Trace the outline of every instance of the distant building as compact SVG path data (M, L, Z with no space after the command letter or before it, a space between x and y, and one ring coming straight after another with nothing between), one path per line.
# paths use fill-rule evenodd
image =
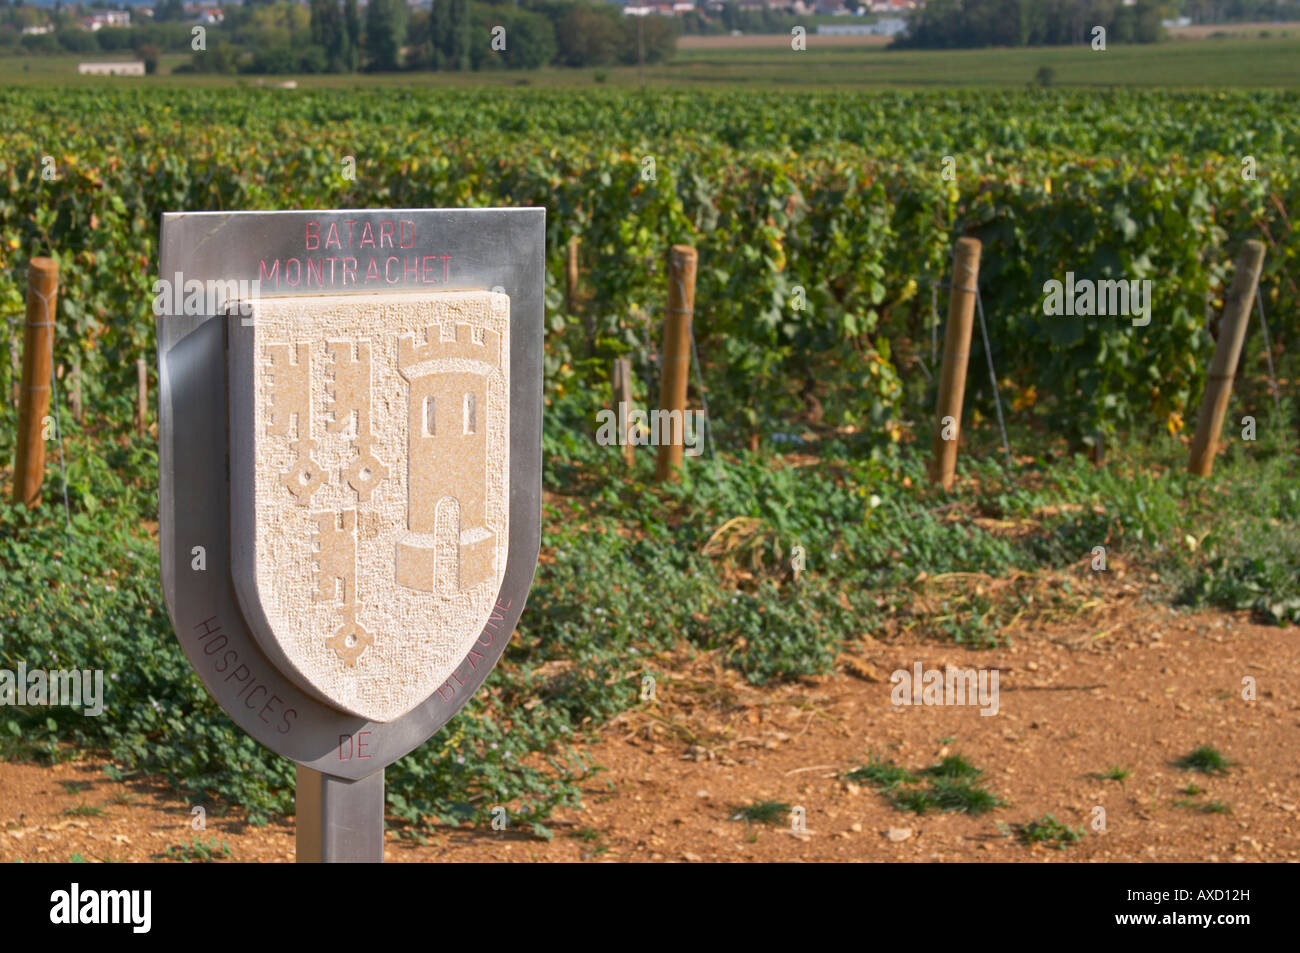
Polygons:
M22 35L40 35L52 33L54 29L53 25L45 25L29 26L22 28Z
M122 11L109 11L107 12L97 13L85 18L81 22L82 27L93 32L106 27L126 27L130 25L130 13Z
M865 35L894 36L906 31L906 21L898 18L886 18L870 24L820 25L816 28L818 35Z
M78 65L78 73L83 74L108 75L145 76L145 64L141 61L109 61L107 62L83 62Z
M651 15L672 16L678 15L695 10L692 4L653 3L642 5L628 5L623 8L624 16L647 16Z

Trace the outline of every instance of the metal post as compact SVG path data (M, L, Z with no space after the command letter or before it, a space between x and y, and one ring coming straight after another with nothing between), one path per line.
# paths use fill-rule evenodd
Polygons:
M304 863L382 863L384 858L384 774L383 769L360 780L352 781L325 774L298 764L296 774L296 862Z

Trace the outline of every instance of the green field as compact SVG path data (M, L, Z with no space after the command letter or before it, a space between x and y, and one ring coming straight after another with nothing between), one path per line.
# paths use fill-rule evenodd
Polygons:
M645 68L647 85L782 88L849 87L1018 87L1032 82L1040 66L1052 67L1057 85L1089 87L1149 86L1294 88L1300 84L1300 24L1291 29L1279 28L1268 37L1179 40L1152 46L1113 46L1101 53L1087 47L942 51L889 51L877 46L841 46L818 48L816 35L809 37L809 50L801 52L780 48L681 50L670 64ZM300 85L343 86L401 83L421 85L582 87L637 85L636 67L614 67L600 70L487 71L467 74L433 73L292 77ZM188 55L172 54L162 57L162 75L143 79L78 76L78 56L0 57L0 81L5 83L148 84L183 82L189 85L238 85L256 83L257 77L168 76L173 68L189 61ZM263 77L267 84L290 77Z
M1299 26L1284 37L1170 42L1153 46L1113 46L1101 53L1087 47L937 51L891 51L876 47L834 47L818 50L813 35L807 52L756 49L680 51L674 63L655 74L656 80L699 85L741 83L769 86L911 86L916 87L1021 86L1032 82L1040 66L1055 69L1055 84L1070 86L1293 87L1300 84L1300 30Z

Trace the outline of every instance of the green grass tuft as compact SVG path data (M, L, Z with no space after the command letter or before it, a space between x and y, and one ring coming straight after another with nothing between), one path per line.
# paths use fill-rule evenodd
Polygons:
M934 781L930 786L929 793L940 811L965 813L975 816L981 815L1006 805L1004 801L989 791L963 780L943 778Z
M1117 765L1111 765L1106 771L1092 773L1090 777L1101 780L1114 780L1120 782L1122 786L1124 782L1132 773L1131 769L1123 768Z
M789 816L793 806L784 802L766 800L749 804L745 806L737 807L730 819L734 821L744 821L748 823L760 823L772 825L776 825Z
M938 763L922 770L922 774L932 778L949 779L960 779L975 780L982 774L982 770L973 766L960 755L950 755L945 757Z
M917 777L892 761L883 761L873 751L869 763L843 775L843 779L852 782L870 784L880 791L890 791L904 783L916 783Z
M1027 845L1038 843L1053 845L1059 850L1064 850L1067 846L1080 842L1086 834L1083 828L1072 828L1057 821L1051 813L1017 826L1018 837Z
M1187 799L1181 799L1174 802L1174 807L1190 808L1206 814L1232 814L1232 809L1229 805L1221 801L1213 801L1197 803Z
M98 817L103 816L105 812L103 808L99 806L84 804L65 809L63 813L68 816L89 817Z
M1226 774L1234 764L1218 751L1212 747L1203 745L1176 762L1176 766L1186 771L1196 771L1206 774Z
M210 837L206 843L196 836L190 844L171 845L157 856L162 859L179 861L185 863L208 863L232 857L233 853L227 842L223 840L219 842L215 837Z

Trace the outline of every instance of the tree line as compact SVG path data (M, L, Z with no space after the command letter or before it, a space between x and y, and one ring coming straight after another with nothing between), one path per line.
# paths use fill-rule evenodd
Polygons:
M619 8L608 3L541 0L495 3L466 0L435 0L430 9L411 8L405 0L371 0L360 10L357 0L312 0L306 9L285 1L246 7L211 32L207 51L194 53L190 69L201 72L298 73L346 73L360 71L529 69L547 66L597 67L636 63L642 49L646 63L663 62L674 53L677 31L671 18L645 17L639 47L637 18L625 17Z
M901 48L968 48L994 46L1026 46L1065 45L1090 42L1094 27L1105 27L1107 42L1132 43L1152 43L1162 38L1163 4L1150 0L1138 0L1134 5L1126 5L1120 0L929 0L925 6L912 13L906 34L896 38L892 45Z
M1203 24L1241 22L1300 21L1300 0L1175 0L1169 4L1172 14L1189 17L1194 23Z
M153 73L161 53L191 53L190 61L175 71L215 73L346 73L364 71L530 69L547 66L596 67L637 64L640 55L648 65L668 60L675 50L678 25L675 18L654 15L642 18L624 16L619 6L598 0L488 0L434 0L430 9L413 8L404 0L310 0L306 7L284 0L255 0L223 6L223 23L204 25L201 37L195 34L196 23L185 22L181 0L162 0L151 20L134 13L130 27L106 27L94 32L81 28L79 8L70 6L49 11L0 0L0 53L135 53ZM52 25L52 32L22 35L23 26Z

